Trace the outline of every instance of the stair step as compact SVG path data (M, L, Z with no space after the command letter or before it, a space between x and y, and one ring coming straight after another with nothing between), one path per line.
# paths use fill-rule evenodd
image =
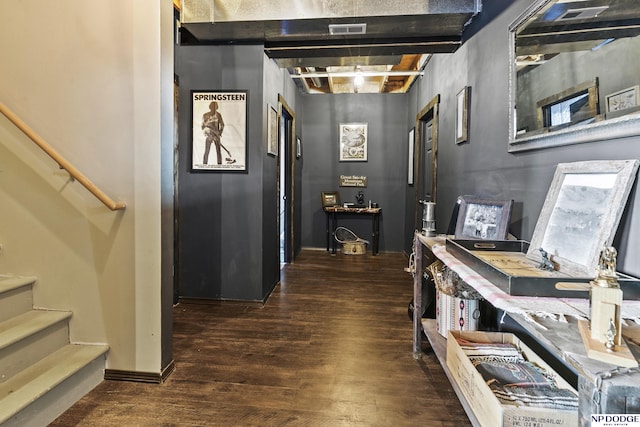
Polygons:
M0 275L0 322L25 312L32 308L33 300L31 290L36 278L34 277L24 277L8 275Z
M45 355L53 352L69 343L68 319L72 316L72 312L37 310L32 310L0 323L0 384L8 380L15 374L37 362Z
M105 345L86 345L68 344L0 384L0 425L9 421L15 425L23 425L25 420L46 412L51 421L75 402L67 393L50 392L67 381L73 381L74 374L80 371L105 355L109 347ZM97 378L90 384L84 384L84 388L89 388L78 392L70 392L78 399L100 382L101 378ZM39 400L46 402L39 405L50 407L52 403L58 408L53 415L51 410L47 411L37 405ZM99 361L99 372L103 377L104 361ZM85 380L76 378L76 382L86 382ZM21 417L20 412L29 413Z

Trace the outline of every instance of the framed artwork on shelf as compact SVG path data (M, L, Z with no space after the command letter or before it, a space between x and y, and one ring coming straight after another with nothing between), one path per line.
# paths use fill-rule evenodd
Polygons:
M513 200L495 200L482 198L474 196L460 196L458 199L458 215L456 223L455 234L455 239L482 240L506 240L508 236L508 230L510 222Z
M322 192L321 195L322 206L323 208L335 206L340 205L340 193L336 191L332 191L334 192Z
M244 90L224 91L193 90L191 94L192 120L192 137L191 146L192 152L191 165L192 171L247 171L247 135L248 91Z
M346 123L339 125L339 148L340 152L339 161L367 161L368 156L367 123Z
M455 131L456 143L459 144L468 141L469 114L470 96L471 87L466 85L461 91L459 91L456 97L456 110Z
M268 106L268 133L267 150L267 154L277 156L278 152L278 116L276 111L273 106Z
M638 160L609 160L605 161L589 161L558 164L539 217L534 230L527 257L540 262L542 258L540 254L541 249L547 253L556 270L575 276L584 277L595 277L599 257L603 247L611 245L640 163Z

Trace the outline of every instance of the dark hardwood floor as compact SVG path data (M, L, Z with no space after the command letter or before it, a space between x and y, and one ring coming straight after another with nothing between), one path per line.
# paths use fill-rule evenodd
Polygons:
M412 325L406 309L412 295L412 277L403 270L407 258L401 254L331 255L324 251L306 250L283 271L282 281L265 304L230 302L219 302L180 304L174 308L174 344L175 372L162 385L106 380L56 420L51 426L420 426L466 426L470 424L435 356L426 350L421 361L412 356Z

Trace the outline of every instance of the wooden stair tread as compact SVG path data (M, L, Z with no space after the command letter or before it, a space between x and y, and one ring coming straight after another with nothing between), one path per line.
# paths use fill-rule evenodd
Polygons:
M4 275L0 274L0 294L18 288L28 285L32 284L36 281L36 277L26 276L20 276Z
M71 317L72 313L64 311L32 310L28 312L2 322L0 322L0 349L5 348L27 337L61 321L63 321Z
M69 344L44 358L27 369L22 371L0 385L0 425L24 408L70 377L79 370L107 352L109 348L107 345L85 345Z

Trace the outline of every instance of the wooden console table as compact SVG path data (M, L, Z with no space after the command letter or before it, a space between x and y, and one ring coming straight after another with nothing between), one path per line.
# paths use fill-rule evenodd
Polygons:
M357 208L336 206L324 207L326 215L326 238L327 250L334 254L336 253L336 241L333 237L337 226L337 220L339 215L348 215L367 216L372 219L372 234L371 238L372 252L373 256L378 253L379 245L379 217L381 213L381 208Z
M620 368L611 364L588 358L578 330L577 319L567 316L567 323L548 318L536 318L534 322L528 321L524 315L506 312L501 323L505 325L503 332L513 332L530 347L537 346L540 356L557 371L556 365L562 365L570 378L564 378L577 389L579 394L579 425L586 427L590 425L590 415L600 413L640 413L640 368ZM436 245L445 245L445 236L426 237L416 232L414 238L414 313L422 313L422 281L424 269L423 256L427 255L427 262L432 262L439 258L434 255L432 248ZM423 319L418 315L413 315L413 354L415 359L421 359L422 332L426 336L446 375L451 379L446 363L446 339L438 334L434 319ZM640 326L629 323L622 331L633 354L640 360ZM466 400L456 384L452 382L452 386L474 426L479 425Z

